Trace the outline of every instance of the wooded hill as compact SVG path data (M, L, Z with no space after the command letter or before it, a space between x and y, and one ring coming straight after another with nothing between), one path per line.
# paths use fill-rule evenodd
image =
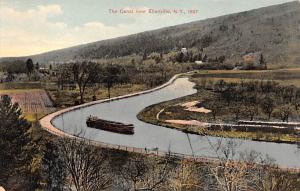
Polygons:
M179 50L184 47L187 48L196 48L203 49L205 54L212 58L226 56L225 63L232 64L243 61L243 56L249 53L263 53L268 63L283 67L300 65L300 5L299 1L292 2L249 11L184 24L136 34L92 43L30 56L36 62L44 63L53 62L60 62L81 59L95 59L107 57L111 58L136 54L143 55L145 51L148 55L153 52L163 53L167 53L173 50ZM0 61L14 60L17 58L2 58ZM20 59L25 59L29 57L23 57Z

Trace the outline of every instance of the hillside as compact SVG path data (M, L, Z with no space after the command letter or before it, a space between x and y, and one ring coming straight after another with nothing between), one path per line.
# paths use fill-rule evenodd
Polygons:
M57 62L78 59L91 59L107 57L114 57L125 56L133 54L143 54L145 50L147 53L155 52L162 52L166 53L172 50L184 47L189 48L195 47L198 48L204 48L204 52L210 57L226 55L226 63L240 62L244 54L252 52L262 52L270 64L278 65L291 66L300 65L300 5L299 1L292 2L244 12L194 22L160 29L108 40L101 41L60 50L53 51L37 55L30 56L35 61L42 62L48 62L52 61ZM0 60L14 59L16 58L3 58Z

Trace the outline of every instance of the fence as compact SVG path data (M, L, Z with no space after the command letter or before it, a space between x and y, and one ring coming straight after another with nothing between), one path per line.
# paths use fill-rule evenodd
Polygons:
M77 106L72 107L64 109L48 115L41 119L40 122L42 128L54 135L61 137L65 137L72 138L79 140L86 140L83 138L77 137L66 133L54 127L51 122L53 120L57 117L67 112L72 111L93 105L106 102L122 99L148 93L161 89L171 84L179 77L186 74L186 73L182 74L178 74L172 77L169 81L162 85L158 87L148 90L137 93L130 94L113 98L96 101ZM192 160L198 162L206 163L219 162L218 158L212 158L189 155L179 154L181 153L169 152L160 151L157 149L149 149L133 147L129 147L121 145L105 143L100 141L93 141L89 141L92 145L99 146L105 148L120 150L148 155L154 155L163 157L166 156L170 156L183 159ZM281 167L282 169L293 172L300 173L300 168L289 168Z

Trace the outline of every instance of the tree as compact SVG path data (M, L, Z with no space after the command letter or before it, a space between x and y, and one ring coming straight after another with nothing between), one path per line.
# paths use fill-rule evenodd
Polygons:
M27 71L30 75L32 73L34 69L34 65L32 59L28 58L30 59L27 59L26 64Z
M240 118L241 114L244 110L244 109L243 105L239 102L237 102L233 104L230 108L230 110L234 113L235 117L235 119L237 122Z
M211 109L211 113L212 115L214 120L216 120L216 117L219 112L220 112L221 108L220 104L216 101L212 101L214 100L210 101L208 106L207 107L210 111Z
M266 71L267 69L267 63L263 55L264 54L260 54L259 62L260 66L263 66Z
M251 105L251 104L245 107L245 112L250 119L250 121L253 121L255 115L256 116L258 113L258 109L257 105Z
M58 88L61 88L59 89L64 90L65 85L66 83L70 83L71 79L71 73L70 68L68 64L64 64L62 65L61 65L57 68L59 69L57 75L57 82Z
M151 157L151 156L146 158L147 172L144 177L142 185L143 190L158 190L166 183L172 168L172 162L173 162L170 156L168 155L164 157Z
M104 82L107 88L108 92L109 99L111 97L111 93L110 91L114 84L118 82L120 77L121 71L119 66L117 65L109 64L104 70L103 82Z
M294 106L296 111L298 111L298 110L300 106L300 97L295 97L297 98L294 98L292 102Z
M185 57L184 53L180 51L180 52L177 53L176 57L176 61L180 63L182 63L184 61L184 57Z
M145 48L143 55L142 60L146 60L147 58L147 52Z
M138 154L133 154L123 166L121 170L121 174L126 186L127 187L132 190L135 191L138 189L138 184L142 182L143 182L144 178L145 177L148 170L148 168L146 164L145 157L142 156Z
M214 88L214 90L218 91L216 92L221 92L222 93L223 92L225 87L226 87L226 82L222 79L223 80L219 80L215 83Z
M283 105L279 107L274 110L274 115L275 117L279 117L282 121L282 122L286 122L284 121L288 122L290 115L294 114L293 113L293 107L289 104L285 104L287 105Z
M59 145L56 140L52 140L54 141L47 141L45 145L45 149L43 159L43 164L45 175L46 173L47 190L54 191L63 191L63 188L65 184L67 174L63 159L59 149Z
M203 62L207 62L208 60L208 56L205 54L202 59Z
M28 132L30 125L22 116L22 113L18 103L12 103L11 98L7 95L1 96L0 105L0 185L6 186L8 178L17 175L26 174L31 161L31 157L30 153L27 148L31 141Z
M158 190L166 183L172 168L171 163L171 156L161 157L145 156L138 154L132 154L125 163L120 170L120 173L124 182L125 187L131 190Z
M225 60L226 57L223 55L224 56L220 56L219 59L218 59L221 64L223 64Z
M93 62L83 62L81 63L74 63L72 67L72 71L74 78L74 79L77 84L79 88L80 99L81 103L84 103L84 96L86 88L89 85L95 83L99 80L100 70L97 64Z
M268 165L264 165L257 169L257 174L258 175L254 176L253 182L255 182L254 186L254 190L259 191L298 191L300 187L300 183L299 174L295 173L291 173L286 171L284 171L278 168L274 168L273 166Z
M38 61L35 66L36 71L38 71L40 68Z
M268 115L268 120L270 120L272 112L273 112L275 106L275 102L274 104L275 100L274 98L271 94L270 96L267 96L262 100L261 105L262 110Z
M111 186L112 181L112 177L111 170L109 167L109 155L106 154L105 151L90 144L89 142L73 139L62 138L58 146L59 152L60 157L61 155L61 160L65 168L67 173L67 177L70 177L71 183L70 187L74 186L77 191L93 191L104 190Z
M211 144L212 148L216 154L218 159L218 162L209 165L209 170L212 176L216 179L217 188L213 190L234 191L247 190L247 185L248 181L251 181L250 174L251 170L251 166L247 165L250 163L253 163L256 158L248 157L241 157L242 153L237 152L238 147L241 146L239 142L232 140L228 140L224 141L220 138L217 144ZM237 158L240 153L240 162L234 162L233 159Z
M234 91L233 87L230 87L230 86L224 90L222 94L222 97L226 100L227 104L228 107L233 99L233 93L232 92Z
M199 172L198 165L193 162L189 160L183 159L181 159L178 163L176 167L175 166L173 170L168 182L170 189L170 190L175 191L196 190L202 190L203 188L204 181L203 180L203 173Z

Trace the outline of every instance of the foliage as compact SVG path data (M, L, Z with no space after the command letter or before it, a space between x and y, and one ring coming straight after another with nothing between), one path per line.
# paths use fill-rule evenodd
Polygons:
M72 71L74 78L74 80L77 84L79 88L80 98L81 103L84 103L84 94L87 86L92 83L96 83L99 77L99 68L97 64L93 62L83 62L81 63L74 63L72 66Z
M22 112L17 103L12 104L10 96L5 95L1 97L0 104L0 184L5 186L9 178L18 175L26 174L28 171L32 156L30 150L29 152L28 147L31 141L28 132L30 125L22 116L21 118Z
M34 65L32 59L28 58L30 59L27 59L26 64L26 66L28 74L31 74L32 73L34 69Z

